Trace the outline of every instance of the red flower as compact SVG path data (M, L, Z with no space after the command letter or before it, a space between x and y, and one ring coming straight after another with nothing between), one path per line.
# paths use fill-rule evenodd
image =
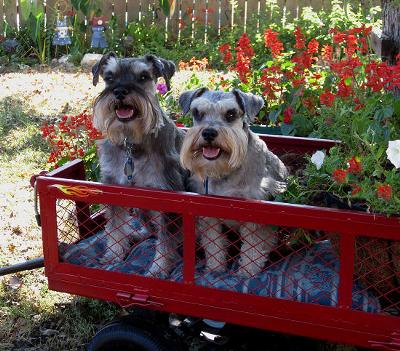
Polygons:
M320 103L330 107L331 106L332 106L334 101L336 97L337 96L328 90L325 90L325 93L322 93L320 96Z
M307 51L310 55L318 53L319 43L314 37L308 44L308 48Z
M346 170L339 169L335 169L337 170L334 170L333 175L334 179L339 183L344 183L346 182L347 172Z
M242 83L248 83L248 77L250 73L250 66L251 60L254 55L254 51L251 45L250 39L248 37L246 33L243 33L237 44L235 48L236 52L236 63L235 70L238 74L240 79Z
M362 189L359 185L355 184L351 184L352 190L351 195L353 195L353 196L360 192Z
M354 98L354 100L353 100L356 105L355 104L354 110L357 111L365 107L365 105L361 103L359 99L358 98Z
M388 201L391 199L392 193L392 189L391 185L387 184L382 184L384 185L378 185L377 189L377 193L378 197Z
M301 77L300 79L294 79L292 80L293 86L297 88L298 87L305 84L306 80L305 82L305 77Z
M348 167L348 172L353 174L357 174L361 172L362 170L362 165L358 157L353 156L348 162L349 166Z
M284 49L283 43L278 39L278 33L274 31L271 29L267 29L264 33L265 46L270 49L272 54L273 58L280 55L281 51L285 50Z
M296 43L294 47L298 49L304 49L305 47L305 41L304 43L305 38L303 33L302 32L300 27L297 27L294 32Z
M226 44L222 44L219 48L219 52L223 55L223 60L224 64L230 64L233 58L233 56L231 52L231 47L228 43L224 43Z
M284 110L283 113L284 119L284 123L288 124L292 123L292 117L294 113L294 111L292 107L290 106Z
M322 48L322 57L324 61L331 62L333 58L333 50L332 46L328 45L324 45Z

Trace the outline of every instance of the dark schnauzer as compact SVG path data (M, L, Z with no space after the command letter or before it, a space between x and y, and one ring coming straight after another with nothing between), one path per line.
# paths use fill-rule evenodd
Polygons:
M93 68L93 84L97 85L100 75L106 83L105 88L96 99L94 105L94 125L106 138L98 142L98 149L102 179L104 183L170 190L184 190L184 173L179 163L179 154L183 135L161 109L156 94L156 79L163 76L168 87L171 78L175 71L175 65L171 62L152 55L136 58L118 58L112 53L107 53ZM149 225L157 236L156 255L147 275L160 276L167 273L173 267L179 241L168 232L166 227L167 215L154 211L140 211L142 216L146 216ZM136 239L130 224L129 209L110 205L108 212L108 220L105 231L108 237L108 249L103 259L104 262L123 259L129 250L131 240Z

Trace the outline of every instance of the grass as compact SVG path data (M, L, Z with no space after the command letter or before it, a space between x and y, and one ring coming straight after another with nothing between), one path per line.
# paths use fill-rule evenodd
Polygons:
M13 350L84 350L84 346L90 339L101 325L114 318L118 311L116 307L108 303L49 291L43 269L18 273L0 278L0 351ZM32 190L29 185L29 177L45 168L48 155L48 147L42 142L40 129L43 119L33 115L21 100L7 98L0 101L0 234L0 266L7 265L42 256L41 233L34 220Z

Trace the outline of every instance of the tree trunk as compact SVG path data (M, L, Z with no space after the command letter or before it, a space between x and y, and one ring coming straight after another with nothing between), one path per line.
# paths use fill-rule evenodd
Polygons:
M383 35L387 36L391 40L393 44L392 50L389 51L386 58L390 64L394 64L396 55L400 52L400 2L397 0L382 0L382 11L383 31Z

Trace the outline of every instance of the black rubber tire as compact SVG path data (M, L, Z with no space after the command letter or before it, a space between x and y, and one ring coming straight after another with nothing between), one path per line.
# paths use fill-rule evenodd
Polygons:
M147 331L137 327L123 323L113 323L101 329L93 338L87 348L88 351L164 351L168 351L170 350L160 338L152 334Z

